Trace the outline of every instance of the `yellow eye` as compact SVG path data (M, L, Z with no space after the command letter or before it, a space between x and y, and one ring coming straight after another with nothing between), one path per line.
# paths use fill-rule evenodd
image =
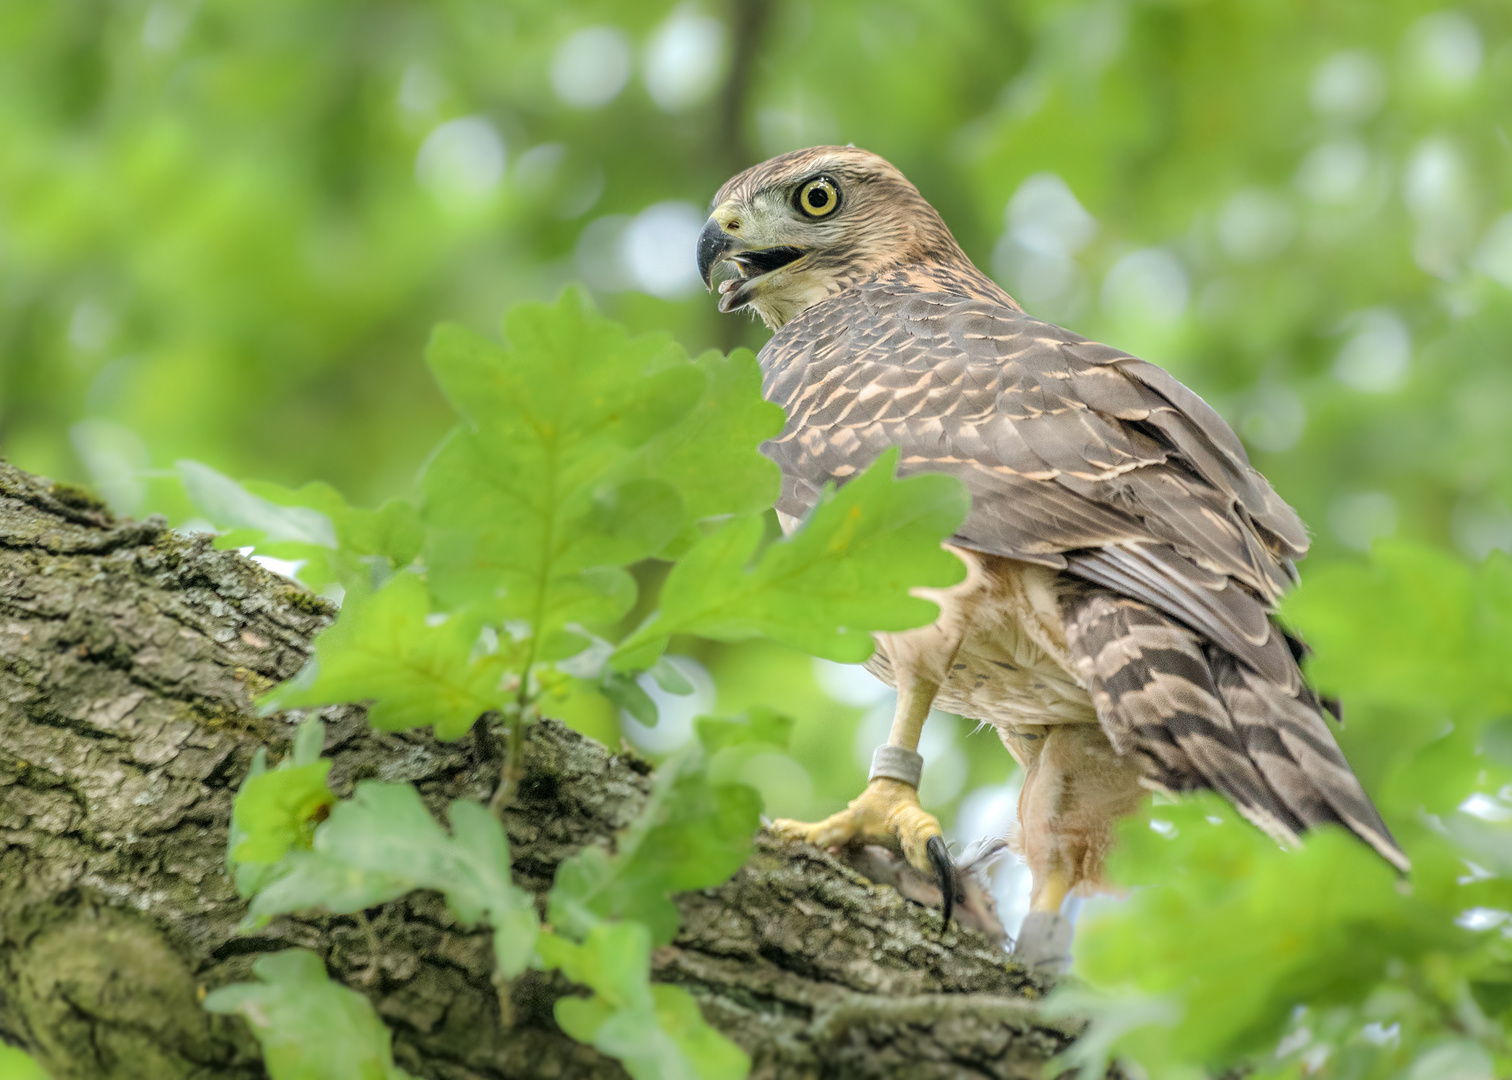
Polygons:
M808 182L799 190L796 202L799 209L809 217L818 218L826 216L839 207L839 189L829 177L819 177Z

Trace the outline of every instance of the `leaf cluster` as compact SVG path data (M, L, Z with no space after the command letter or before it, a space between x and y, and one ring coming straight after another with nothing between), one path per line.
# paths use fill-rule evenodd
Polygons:
M701 746L670 758L655 772L652 792L636 820L616 838L612 851L595 844L561 863L546 904L553 931L536 942L540 964L590 988L591 998L561 998L553 1008L560 1027L568 1034L620 1059L635 1080L739 1080L750 1066L744 1053L704 1024L695 1000L685 989L649 982L650 949L673 941L681 917L671 895L722 883L747 859L759 814L760 798L746 785L713 782L707 754L722 747L720 739L701 737ZM745 726L741 720L703 719L700 735ZM784 741L779 721L767 725L762 735Z
M710 782L706 751L727 748L731 734L753 726L742 719L706 718L699 726L712 737L662 764L643 810L610 846L590 846L561 864L545 905L552 925L542 929L533 897L512 883L507 839L501 825L484 806L464 799L451 802L449 835L437 824L412 785L363 780L315 829L309 844L287 846L277 864L262 869L243 929L254 930L275 915L311 909L351 915L422 888L438 891L461 924L490 926L501 992L528 967L555 969L594 992L591 998L564 997L555 1008L563 1031L620 1059L637 1080L679 1077L721 1080L743 1076L749 1064L743 1053L708 1027L685 989L650 984L649 950L673 939L680 919L672 894L719 884L745 861L758 820L760 800L748 786ZM217 1010L268 1018L267 1031L254 1023L275 1080L317 1074L302 1071L325 1055L332 1032L387 1055L387 1032L379 1042L363 1025L373 1017L364 998L327 982L317 958L292 951L271 958L255 972L268 985L227 987L212 1000ZM316 761L251 776L237 796L236 816L248 824L232 853L263 852L286 830L284 818L259 818L246 803L264 804L270 782L284 785L290 803L303 789L300 770L330 762ZM781 738L785 723L766 715L757 727L764 743ZM308 1001L317 1001L307 1016L278 1011ZM332 1011L343 1017L338 1025L324 1022ZM271 999L277 1009L257 1012Z
M292 850L308 850L312 845L314 829L336 799L326 783L331 763L320 758L324 738L323 723L316 717L300 725L288 757L269 771L266 748L259 747L235 801L228 835L227 866L232 870L238 890L245 899L254 895L268 880L271 866L279 863Z
M278 1080L410 1080L409 1075L392 1061L391 1037L365 996L329 980L319 956L302 949L291 949L257 958L252 970L260 982L232 984L208 994L203 1005L209 1012L241 1014L261 1042L266 1070Z
M865 659L873 633L927 623L937 610L909 590L959 581L964 568L938 544L963 521L969 501L960 484L941 475L895 479L896 453L890 453L821 504L795 534L769 543L765 516L777 493L778 470L756 448L782 426L781 410L760 398L760 371L748 351L690 359L665 335L634 336L590 310L580 294L569 290L556 305L523 304L508 313L502 347L455 326L438 329L427 352L431 369L463 419L425 465L420 507L398 502L377 511L352 510L322 484L291 493L228 481L200 466L180 466L204 513L230 528L223 543L252 544L260 553L307 560L298 572L313 586L330 582L338 565L346 598L342 619L318 640L312 668L265 699L269 709L368 701L372 723L392 730L432 724L439 738L456 739L484 712L520 709L543 680L561 682L559 662L576 658L574 676L647 720L649 703L625 674L648 668L665 680L676 673L658 662L672 635L691 634L728 642L762 635L837 660ZM652 557L673 563L650 616L605 656L581 657L629 613L640 595L630 568Z
M291 562L310 586L340 586L341 616L317 638L311 665L263 699L268 711L364 701L371 725L392 731L430 726L440 739L458 739L484 716L506 727L510 749L499 798L508 799L521 732L569 683L605 695L650 724L657 716L636 675L646 671L670 694L693 689L663 654L674 634L728 641L761 636L838 659L864 659L874 631L902 629L932 620L937 610L910 590L959 581L963 567L939 545L964 519L968 499L959 484L942 476L895 479L896 454L887 455L821 504L791 537L770 539L767 526L778 473L756 446L781 428L781 411L760 398L760 371L748 351L690 359L665 335L633 337L569 292L555 305L523 304L506 315L504 346L451 326L436 331L428 353L431 369L462 419L424 466L420 502L354 510L323 484L294 491L234 482L189 462L178 473L204 513L228 529L220 540ZM561 863L541 921L534 897L513 885L505 831L487 807L457 799L443 830L412 785L363 781L340 802L329 791L318 718L305 723L290 758L271 771L262 755L236 800L229 859L249 904L246 931L279 914L314 908L351 915L422 888L440 893L459 923L490 928L501 995L529 966L559 970L592 993L557 1003L562 1030L618 1058L637 1079L742 1077L750 1064L740 1050L706 1025L686 990L650 984L649 951L674 939L680 917L672 895L725 881L748 857L761 806L756 791L731 779L741 754L786 744L792 721L763 708L736 717L699 719L700 743L662 762L639 818L609 845L592 845ZM330 1010L350 1005L303 957L286 957L258 972L264 983L222 990L217 1007L275 1018L255 1027L276 1080L286 1080L328 1051L306 1045L318 1032L283 1009L313 994ZM659 593L642 599L634 567L649 559L670 564ZM377 1060L377 1044L352 1016L355 1060ZM648 609L638 627L621 626L637 602Z

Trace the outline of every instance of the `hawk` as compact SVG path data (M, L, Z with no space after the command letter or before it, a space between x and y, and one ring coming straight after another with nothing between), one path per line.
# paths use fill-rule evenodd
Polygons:
M1233 430L1200 397L1159 367L1031 316L969 260L938 213L895 166L855 147L822 146L777 156L734 177L720 189L698 243L698 266L706 286L721 265L735 271L718 285L720 312L752 309L775 333L759 353L764 396L786 409L786 428L762 448L783 469L779 516L791 531L831 484L844 484L890 447L900 447L899 473L939 472L957 476L972 494L969 517L947 545L968 567L962 584L927 594L941 609L934 625L883 635L866 667L899 693L889 744L878 749L867 788L848 808L819 823L777 821L777 832L825 846L875 839L896 844L915 867L940 874L948 906L954 891L939 822L918 803L919 734L933 706L989 724L1024 770L1016 846L1032 871L1031 914L1019 939L1052 960L1068 940L1069 925L1057 915L1067 894L1098 891L1118 819L1135 809L1147 791L1217 790L1252 822L1285 843L1315 824L1341 823L1404 872L1409 864L1336 745L1321 700L1299 671L1302 646L1276 620L1274 611L1309 543L1302 521L1251 465Z

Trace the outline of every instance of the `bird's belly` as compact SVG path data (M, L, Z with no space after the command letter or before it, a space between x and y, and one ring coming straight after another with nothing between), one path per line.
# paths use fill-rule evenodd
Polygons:
M900 669L939 682L936 707L990 724L1004 732L1014 727L1098 722L1090 696L1072 675L1057 622L1056 572L1020 562L956 549L969 566L968 578L956 587L926 594L942 608L936 624L903 633L877 635L878 647L866 666L875 675L895 688Z
M1005 730L1018 726L1097 722L1090 696L1057 664L1027 642L1029 648L1011 649L1024 636L1004 632L1006 628L1002 624L981 628L988 632L968 635L957 652L934 700L937 708ZM888 685L896 688L896 675L887 651L879 647L865 667Z
M1089 694L1046 656L1028 658L1005 655L1000 634L964 642L936 699L939 707L967 718L983 721L1001 729L1021 725L1096 722L1096 715Z

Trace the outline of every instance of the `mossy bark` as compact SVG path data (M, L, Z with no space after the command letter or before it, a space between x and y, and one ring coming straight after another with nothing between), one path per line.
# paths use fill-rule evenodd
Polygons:
M396 1058L415 1076L443 1080L624 1077L619 1066L558 1032L551 1007L568 985L534 973L512 984L514 1026L502 1027L486 938L456 925L436 896L422 893L368 912L370 928L351 918L281 918L250 937L234 933L245 908L223 872L230 801L258 746L286 750L295 717L257 717L251 699L303 666L312 636L335 615L327 604L242 557L149 521L119 522L86 496L0 464L0 1038L35 1055L55 1080L162 1080L264 1077L257 1045L238 1019L207 1015L198 1004L206 991L247 977L255 955L298 945L320 952L334 976L368 995L395 1034ZM821 852L760 837L750 863L725 886L682 897L683 932L655 957L656 977L689 987L713 1023L752 1053L755 1077L1039 1077L1042 1063L1068 1043L1075 1029L1035 1016L1043 987L1007 961L1000 948L867 881ZM648 792L647 766L543 720L528 735L524 776L505 815L519 883L542 894L562 859L586 843L605 841L632 819ZM486 800L500 769L495 742L482 728L456 743L369 730L359 707L325 711L333 787L342 795L365 776L415 782L435 811L457 795Z

